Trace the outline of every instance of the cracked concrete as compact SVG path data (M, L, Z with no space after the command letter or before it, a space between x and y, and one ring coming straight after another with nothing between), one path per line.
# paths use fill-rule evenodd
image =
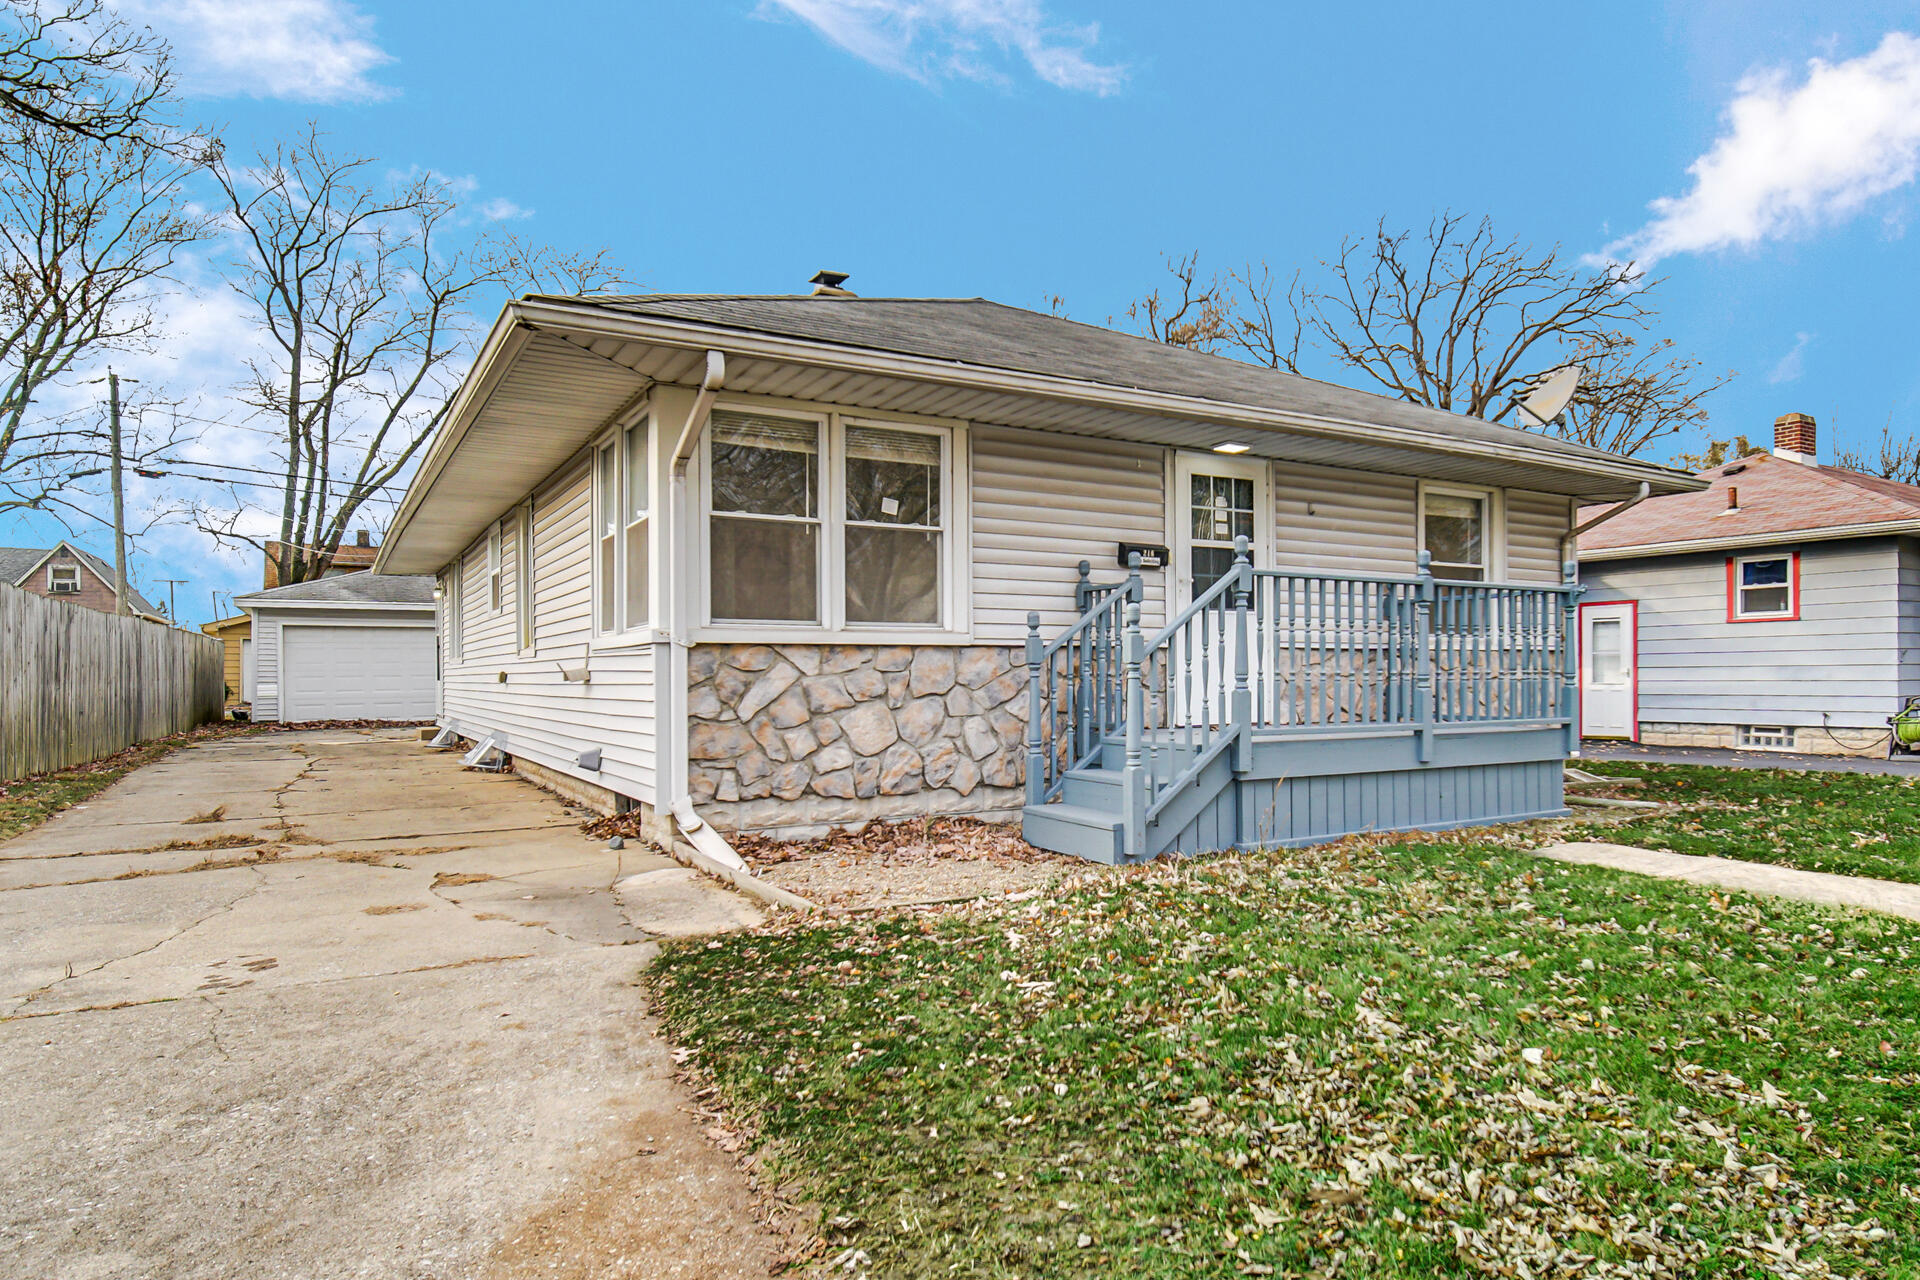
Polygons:
M0 1163L0 1251L7 1273L55 1278L546 1275L552 1260L526 1251L557 1220L600 1224L563 1242L570 1274L763 1276L781 1248L733 1161L702 1141L634 980L661 938L736 928L759 918L752 903L654 853L608 850L578 834L579 815L517 778L470 773L397 731L332 731L223 740L173 754L0 849L0 1113L9 1116L8 1158ZM626 1212L579 1215L563 1211L580 1188L611 1189ZM214 850L165 846L231 835L245 839ZM636 1141L673 1158L633 1159ZM189 823L224 803L224 821Z

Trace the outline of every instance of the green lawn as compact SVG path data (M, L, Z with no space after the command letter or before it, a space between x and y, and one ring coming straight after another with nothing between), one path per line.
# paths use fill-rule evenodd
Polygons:
M1643 777L1643 786L1620 794L1687 805L1686 810L1581 828L1574 836L1689 854L1718 856L1781 864L1811 870L1920 883L1920 780L1892 776L1581 760L1581 767L1596 773Z
M1920 1275L1920 979L1917 928L1540 860L1487 842L1377 843L1151 867L1055 890L1029 902L938 916L831 922L676 946L649 972L667 1029L764 1148L772 1173L817 1204L834 1273L898 1277L1624 1275L1626 1263L1667 1276Z

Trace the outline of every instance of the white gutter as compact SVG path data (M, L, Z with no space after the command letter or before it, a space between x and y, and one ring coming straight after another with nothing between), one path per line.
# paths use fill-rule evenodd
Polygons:
M672 457L672 474L677 478L683 478L692 455L692 450L707 422L716 396L724 383L726 372L726 356L721 350L709 349L706 353L706 368L699 391L679 434Z
M1582 562L1633 559L1656 556L1739 549L1749 547L1856 538L1920 534L1920 520L1901 520L1770 531L1717 537L1594 549L1581 555Z
M1577 540L1579 535L1615 518L1643 502L1650 496L1650 483L1642 482L1635 496L1573 527L1561 540L1561 564L1565 566L1578 563Z
M1659 481L1674 492L1704 490L1709 484L1686 473L1628 459L1570 454L1523 441L1478 441L1452 435L1294 411L1273 410L1192 396L1131 388L1056 375L1032 373L862 348L833 346L749 331L640 317L538 301L509 304L530 323L690 350L712 347L721 340L734 358L800 363L847 372L915 379L981 391L1024 394L1138 413L1456 455L1604 476L1634 483Z

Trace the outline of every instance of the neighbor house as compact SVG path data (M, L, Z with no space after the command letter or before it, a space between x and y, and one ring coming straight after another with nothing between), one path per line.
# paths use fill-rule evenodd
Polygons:
M335 576L371 570L377 558L379 547L372 543L370 531L358 530L351 542L344 541L330 553L317 548L307 548L304 559L320 561L320 573L308 573L307 578ZM272 589L281 585L281 565L292 561L291 544L270 540L264 544L263 588Z
M253 682L252 617L244 613L202 624L201 631L220 640L223 646L223 682L225 686L225 706L229 709L251 703Z
M0 580L32 593L108 613L117 612L113 567L96 555L63 540L50 548L0 548ZM135 615L156 622L167 622L165 614L130 585L128 590L129 608Z
M1857 753L1885 747L1886 719L1907 695L1920 694L1920 487L1818 463L1815 419L1790 413L1776 420L1774 450L1734 459L1700 473L1705 490L1650 499L1580 537L1583 734L1654 744L1774 749L1827 754Z
M437 712L439 680L435 591L432 576L394 576L355 571L237 597L234 602L251 618L247 691L253 721L290 723L319 720L367 719L401 721L430 720Z
M1561 568L1575 505L1699 487L1685 474L1520 431L978 299L858 299L824 273L813 296L528 297L505 308L424 458L381 551L380 572L438 574L444 659L442 725L508 752L520 771L603 807L700 814L722 828L787 829L942 812L1019 819L1035 844L1109 861L1267 841L1310 841L1368 828L1435 828L1557 813L1572 717L1571 591Z

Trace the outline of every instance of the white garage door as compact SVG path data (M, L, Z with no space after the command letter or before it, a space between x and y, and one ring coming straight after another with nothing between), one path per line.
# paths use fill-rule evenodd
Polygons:
M436 633L432 627L393 627L286 625L282 630L282 720L289 721L332 719L431 719L436 711Z

